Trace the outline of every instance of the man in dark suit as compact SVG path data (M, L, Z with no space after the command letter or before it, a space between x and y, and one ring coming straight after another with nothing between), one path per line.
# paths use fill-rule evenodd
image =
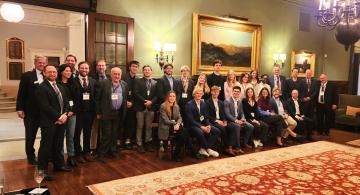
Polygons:
M75 77L74 82L77 89L77 94L78 104L76 112L76 124L74 138L74 147L76 156L76 160L80 163L85 163L85 161L92 161L92 157L90 155L90 147L91 131L92 123L95 117L95 98L94 94L95 86L95 80L88 76L90 68L87 62L83 61L78 64L79 76ZM81 132L83 132L83 148L81 148L80 141Z
M164 69L164 76L159 79L157 85L158 94L157 95L159 99L159 104L163 103L165 98L165 95L171 90L175 91L177 98L177 103L180 99L181 91L181 85L180 81L176 79L172 76L173 72L173 65L171 64L167 64L163 67Z
M209 116L206 103L201 99L203 95L203 89L198 89L193 91L193 95L194 99L188 102L186 106L186 110L187 124L185 124L188 129L190 134L196 137L199 143L200 143L200 147L199 154L205 157L209 157L210 156L214 157L218 157L219 153L211 149L215 144L218 137L222 133L219 129L211 125L208 116Z
M183 66L180 68L181 74L180 82L181 84L181 94L179 102L180 110L184 123L186 123L185 109L186 103L192 99L192 93L194 89L194 82L191 78L190 73L190 68L187 66Z
M323 74L321 74L319 78L320 81L316 89L318 95L317 96L316 103L317 119L318 129L319 133L325 135L329 135L331 125L333 124L334 120L335 111L337 107L338 101L338 95L336 87L333 83L329 82L328 81L327 75Z
M126 106L128 90L125 82L121 80L122 70L118 67L113 67L110 74L111 80L107 79L101 82L97 87L98 87L95 99L96 104L96 110L97 118L101 120L101 138L100 145L97 158L100 162L105 162L104 158L106 154L109 154L111 158L117 158L117 138L119 129L123 126L122 124L126 116L127 106Z
M227 128L227 123L224 110L224 105L222 101L218 99L218 97L220 93L220 87L214 85L211 89L211 93L212 97L205 101L208 107L208 109L209 119L210 123L221 131L221 137L222 145L223 149L225 149L226 153L231 156L235 156L236 155L232 150L232 146L229 146L228 133L227 131L230 130L230 131L233 129Z
M122 75L122 80L126 82L128 85L129 92L128 93L128 102L127 106L128 108L125 122L124 133L124 143L123 143L126 149L132 149L131 142L136 140L136 130L135 132L136 126L136 112L134 108L134 87L135 81L137 78L136 74L138 70L140 62L134 60L129 62L128 67L129 71L123 76Z
M70 171L72 170L65 165L64 157L62 153L63 148L65 128L65 124L67 120L67 113L69 110L69 102L64 88L60 84L56 83L57 71L55 65L47 65L44 69L44 76L45 78L43 83L41 83L36 91L37 101L42 103L39 104L40 112L41 139L39 151L39 159L38 168L45 171L45 180L52 180L52 177L47 173L48 167L49 158L52 158L54 165L54 170L59 171Z
M281 75L280 65L276 64L273 69L273 73L275 73L269 77L269 83L272 91L274 87L281 89L281 96L282 98L286 98L285 93L286 95L286 79L285 77Z
M309 69L307 69L305 73L306 76L302 81L303 88L302 86L303 93L302 91L303 96L302 101L303 101L304 109L304 114L311 119L315 118L313 117L314 113L315 101L317 94L318 91L316 89L317 86L319 81L313 78L312 77L312 71Z
M134 108L136 112L136 118L137 122L136 133L138 152L143 153L146 151L151 152L154 150L151 146L152 136L152 124L154 117L155 110L155 106L158 100L157 93L157 82L151 78L152 74L152 68L148 65L144 65L142 69L143 71L143 78L135 79L134 90ZM145 125L145 140L143 141L143 129ZM144 148L143 142L144 142L145 146Z
M38 105L36 99L35 93L37 86L43 82L43 77L42 72L46 63L46 58L42 56L35 56L34 64L35 68L31 71L26 72L22 74L21 78L18 92L17 97L16 110L19 117L23 119L25 128L25 148L27 159L29 164L34 165L37 163L35 155L34 143L36 138L37 131L39 127L39 110Z
M221 70L222 65L222 61L218 59L217 59L212 63L213 67L213 73L207 76L207 83L210 89L212 86L216 86L220 87L220 91L219 98L220 100L224 101L224 90L223 88L225 80L225 77L222 76L220 72Z
M299 128L300 132L305 136L308 141L314 141L312 137L313 121L305 115L304 114L304 109L303 104L300 98L299 97L299 93L297 89L293 89L291 93L291 97L287 101L288 112L291 117L297 122L297 128Z
M286 100L287 99L291 98L291 94L293 89L296 89L299 93L299 97L302 98L303 96L302 91L303 93L303 85L302 81L298 78L298 69L294 68L292 70L290 78L286 80L285 84L286 84L285 88L286 90L285 94L283 96L285 95Z
M76 67L77 60L76 56L71 54L68 54L65 59L65 63L69 65L70 65L71 69L72 69L73 77L76 78L74 77L78 76L79 72L80 71L76 70L75 65Z

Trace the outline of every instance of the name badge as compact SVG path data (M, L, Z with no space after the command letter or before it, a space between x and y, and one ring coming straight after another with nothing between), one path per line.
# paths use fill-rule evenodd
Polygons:
M132 91L129 91L128 95L131 95L132 93Z
M71 108L74 104L72 100L69 101L69 105Z
M251 116L254 117L255 117L255 115L252 111Z
M90 100L90 94L88 93L83 93L83 100Z
M221 92L222 89L221 86L218 86Z
M118 100L118 94L114 93L111 95L111 99L114 100Z
M187 98L188 96L188 94L186 93L182 93L182 98Z
M204 116L200 116L200 121L203 121L204 120Z
M147 90L147 96L151 95L150 94L150 90Z

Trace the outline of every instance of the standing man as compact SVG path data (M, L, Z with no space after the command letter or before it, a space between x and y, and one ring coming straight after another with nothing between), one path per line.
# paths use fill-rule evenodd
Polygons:
M269 83L271 88L270 92L271 91L276 87L280 89L281 89L281 96L285 101L286 99L286 79L285 77L281 75L280 66L281 65L276 64L273 69L273 76L272 74L269 78Z
M73 73L73 77L76 77L79 73L78 69L77 71L75 67L76 66L77 60L76 56L72 55L73 54L68 54L65 59L65 63L69 65L70 65L71 68Z
M99 59L96 63L95 72L92 76L92 78L96 80L97 81L107 79L108 76L106 74L106 63L104 59Z
M314 141L312 137L313 121L305 115L304 114L304 109L303 104L300 99L299 96L297 89L293 89L291 93L291 98L289 98L287 102L289 115L294 119L296 120L298 128L299 128L303 136L306 136L307 141Z
M239 149L235 150L239 153L245 153L239 148L240 146L240 132L243 128L245 132L245 134L243 139L243 145L247 147L252 147L248 145L248 144L252 135L253 135L254 130L254 126L250 124L250 123L246 121L242 106L241 100L240 98L241 90L240 86L234 86L233 89L233 93L232 97L224 101L224 105L225 115L227 119L228 123L228 128L234 129L235 135L230 136L233 140L231 145L234 145Z
M302 86L303 84L302 90L304 109L304 114L311 119L313 119L315 103L316 96L318 91L316 89L317 86L319 81L313 78L312 77L312 71L309 69L307 69L305 73L306 77L302 80Z
M166 95L170 90L172 90L176 92L176 98L177 102L179 101L181 93L181 85L180 81L176 80L172 75L173 75L173 65L171 64L167 64L163 67L164 69L164 76L160 78L157 84L158 94L157 93L159 100L159 104L163 103Z
M117 144L118 130L123 126L122 124L126 116L127 105L126 107L128 90L127 89L127 84L123 81L121 81L121 76L122 72L119 67L113 67L110 74L111 80L107 79L100 83L97 87L98 87L95 99L96 103L96 110L97 118L101 120L101 140L97 158L100 162L104 162L104 156L108 153L113 159L118 157L116 148Z
M181 95L178 105L179 103L180 108L180 112L182 116L184 123L186 123L185 109L186 103L192 99L192 93L194 89L194 82L191 78L190 73L190 68L187 66L183 66L180 68L181 74L181 79L180 77L181 87Z
M74 139L74 147L76 156L76 160L80 163L85 163L85 161L92 161L90 154L90 143L92 122L93 122L95 115L95 98L94 94L95 84L95 80L88 76L90 68L87 62L84 61L79 63L78 67L79 71L79 75L75 79L75 85L77 89L77 94L78 104L76 112L77 120L76 118L76 123ZM80 140L81 130L83 133L83 147L81 149Z
M135 81L137 78L136 74L138 70L140 62L133 60L135 61L130 61L128 65L129 72L127 73L122 77L124 81L128 84L128 90L129 88L127 100L128 98L127 107L128 108L126 117L124 130L125 146L126 149L132 149L131 142L132 141L136 140L136 130L135 132L136 126L136 112L134 108L134 87Z
M56 83L57 71L55 65L47 65L44 69L44 82L40 84L40 85L36 91L37 101L42 103L39 104L40 112L41 139L39 151L39 159L38 168L45 171L45 180L52 180L52 177L48 173L48 166L49 158L52 158L54 165L54 171L71 171L71 169L65 165L64 157L62 153L64 140L65 128L65 124L67 120L67 113L69 110L69 102L64 88L60 84Z
M39 127L39 110L35 94L36 89L43 81L43 76L42 72L46 63L46 58L43 56L35 56L34 64L35 68L31 71L26 72L22 74L21 78L18 92L17 97L16 110L19 117L23 119L24 124L25 128L25 149L27 157L27 160L30 165L36 165L37 163L35 153L34 144L36 137L37 131Z
M225 80L225 78L221 75L220 71L222 66L222 61L218 59L216 59L213 63L213 73L207 76L207 82L210 89L211 89L212 86L216 86L220 87L220 91L219 98L220 100L224 101L224 91L223 87Z
M142 69L143 71L143 78L135 79L134 92L134 108L136 112L137 125L136 130L136 135L138 151L139 152L144 154L145 150L149 152L153 151L151 146L152 136L152 124L154 117L155 106L158 100L157 93L157 82L151 78L152 72L152 68L148 65L144 65ZM146 147L143 146L143 129L145 125L145 138L144 142Z
M298 91L300 99L303 95L302 93L303 91L303 85L302 81L298 78L298 69L294 68L291 73L291 77L290 78L286 80L286 89L285 98L287 99L291 98L291 94L294 89L296 89Z
M334 121L335 111L337 107L338 101L338 95L336 87L333 83L329 82L328 83L328 78L326 74L321 74L319 78L320 82L318 83L317 90L318 94L317 99L317 104L316 104L318 128L319 134L325 135L329 135L330 131L330 127L331 127Z

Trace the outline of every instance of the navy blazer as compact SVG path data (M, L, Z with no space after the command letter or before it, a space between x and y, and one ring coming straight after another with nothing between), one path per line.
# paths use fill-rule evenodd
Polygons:
M292 98L289 98L287 101L288 113L293 119L297 119L295 118L296 112L295 104ZM300 115L303 115L304 113L304 108L303 103L300 99L300 97L298 100Z
M200 107L200 113L199 111L196 104L195 100L193 99L186 104L186 118L187 116L186 124L185 125L190 128L195 126L196 127L200 128L201 126L205 126L210 125L208 114L207 106L205 102L206 101L201 100ZM200 122L200 117L203 116L205 120L201 121Z
M317 86L319 81L313 78L311 78L310 90L308 90L308 87L306 81L307 78L304 78L300 81L302 81L303 89L302 93L303 97L310 97L310 101L311 99L313 102L316 97L318 91L316 89Z
M151 86L150 93L148 96L147 93L146 80L144 77L142 78L135 79L134 84L134 93L133 91L134 97L134 109L137 111L143 111L146 109L144 105L145 100L150 100L152 103L151 110L154 111L157 107L158 100L157 93L157 81L156 81L153 79L151 79Z
M77 94L76 94L78 102L77 103L76 110L73 111L77 113L78 113L82 110L81 106L83 103L83 95L81 92L83 88L80 81L79 76L78 76L74 78L73 77L74 84L77 90ZM96 80L88 76L88 84L90 91L90 111L94 113L95 113L95 96Z
M278 105L277 105L275 100L274 98L270 98L270 103L274 112L277 114L279 114ZM287 103L285 100L284 102L282 98L280 98L280 100L282 103L284 110L285 113L288 113L288 108Z
M157 95L159 99L159 103L162 104L164 101L166 95L171 89L170 83L166 76L164 75L158 80L157 85L157 91L158 89ZM181 90L182 86L181 82L173 77L173 91L177 92L176 93L176 98L177 102L179 102L181 95Z
M325 106L329 108L333 105L338 105L338 95L336 86L332 83L328 81L326 85L324 96L324 102ZM319 93L321 89L321 82L318 82L317 84L318 86L316 88L317 93L316 100L314 101L318 102L319 94Z
M280 80L281 84L281 90L283 97L286 93L286 79L283 75L279 75ZM269 78L269 83L272 91L273 87L274 89L275 83L275 76L273 75L272 74Z
M212 124L215 124L216 118L216 113L215 106L214 102L212 98L209 98L209 99L205 101L207 105L208 109L208 115L209 119ZM226 119L224 109L224 105L222 101L219 99L218 98L219 115L220 119L218 120L225 121Z

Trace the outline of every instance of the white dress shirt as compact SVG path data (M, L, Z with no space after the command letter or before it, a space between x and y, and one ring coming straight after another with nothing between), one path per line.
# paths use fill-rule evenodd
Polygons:
M44 79L43 80L43 76L42 73L41 75L42 71L35 69L36 71L37 80L40 85L42 83Z

